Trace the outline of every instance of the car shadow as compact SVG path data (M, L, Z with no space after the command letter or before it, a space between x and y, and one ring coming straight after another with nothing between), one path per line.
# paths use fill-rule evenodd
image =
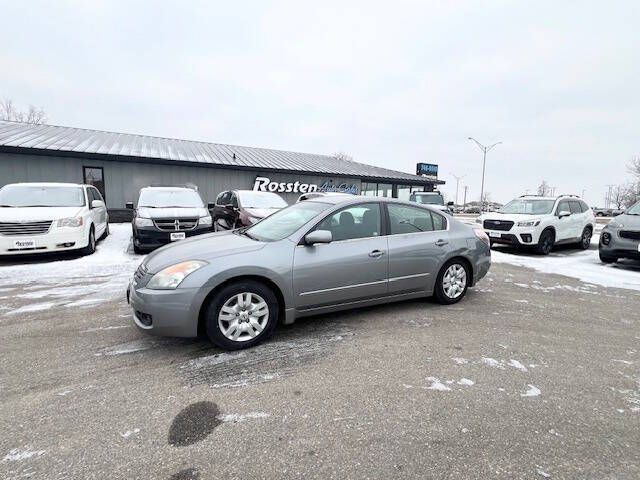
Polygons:
M84 255L76 251L70 251L66 252L57 252L30 254L8 255L0 257L0 266L7 266L24 265L50 263L56 261L72 260L80 258Z

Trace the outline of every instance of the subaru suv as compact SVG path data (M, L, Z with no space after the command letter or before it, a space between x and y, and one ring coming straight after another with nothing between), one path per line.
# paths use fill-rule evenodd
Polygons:
M568 244L575 244L582 249L588 249L590 245L595 223L595 217L590 207L578 197L573 195L565 195L557 197L548 197L525 195L513 200L497 211L483 214L474 221L481 224L490 239L491 244L505 244L520 247L532 247L539 253L545 255L549 254L555 245Z
M176 186L163 187L149 186L141 189L135 209L133 202L127 203L127 208L134 210L132 224L134 253L143 253L174 241L182 240L188 237L212 231L212 218L196 188Z

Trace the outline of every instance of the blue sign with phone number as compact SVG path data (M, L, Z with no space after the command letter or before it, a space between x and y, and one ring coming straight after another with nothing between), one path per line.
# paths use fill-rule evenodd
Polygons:
M416 174L419 175L424 175L437 176L438 174L438 165L434 164L422 163L417 163L416 170Z

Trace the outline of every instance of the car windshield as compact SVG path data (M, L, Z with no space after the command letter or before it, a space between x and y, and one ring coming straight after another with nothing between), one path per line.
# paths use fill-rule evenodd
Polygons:
M332 204L309 201L305 201L285 208L277 212L252 226L245 231L250 237L260 241L276 241L284 239L299 229L312 219L332 206Z
M542 214L550 214L552 211L556 200L546 199L516 199L513 200L497 211L498 213L509 214L525 214L529 215Z
M278 195L274 193L266 192L240 191L238 194L240 205L244 208L283 208L287 206L287 203Z
M626 214L633 215L640 215L640 202L638 202L627 210L626 213Z
M444 205L444 199L442 195L438 194L412 194L411 197L413 197L412 201L423 204L434 205Z
M144 207L155 208L181 207L184 208L203 208L204 204L200 196L196 191L188 189L142 189L138 203L138 208Z
M7 185L0 190L0 206L5 207L79 207L85 205L84 191L82 187L72 186L49 186L27 185Z

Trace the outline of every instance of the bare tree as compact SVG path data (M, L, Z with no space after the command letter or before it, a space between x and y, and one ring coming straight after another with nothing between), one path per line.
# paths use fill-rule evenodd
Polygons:
M19 111L14 105L12 100L8 99L0 100L0 120L5 120L35 124L44 124L47 120L47 116L43 109L30 105L27 111Z
M613 189L612 188L611 194L609 200L619 211L625 203L628 193L628 187L623 185L619 185Z
M640 183L640 156L636 156L631 159L628 164L628 170Z
M541 184L539 186L537 190L538 195L541 196L550 196L552 191L552 189L545 179L543 180Z
M640 181L628 184L624 187L623 194L623 206L628 208L640 201Z
M491 203L491 193L489 192L484 192L481 201L483 206L483 210L484 210L484 206L485 208L487 204Z
M353 161L353 156L347 153L342 151L339 151L333 154L333 155L335 159L346 161Z

